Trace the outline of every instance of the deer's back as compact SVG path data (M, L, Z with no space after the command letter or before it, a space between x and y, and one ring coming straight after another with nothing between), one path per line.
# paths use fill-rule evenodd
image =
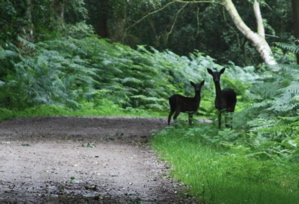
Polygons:
M182 112L191 111L197 111L198 107L199 107L199 103L197 102L195 98L188 97L182 96L178 94L174 94L176 95L172 95L169 99L169 102L172 110L174 110L178 109Z
M225 109L226 107L228 111L234 111L235 106L237 101L236 94L234 90L229 88L227 88L222 90L222 97L223 97L225 102L226 102L225 107Z

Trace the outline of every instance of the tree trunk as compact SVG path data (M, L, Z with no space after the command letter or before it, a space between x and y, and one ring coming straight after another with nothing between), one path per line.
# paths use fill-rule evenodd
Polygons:
M62 28L64 26L65 16L65 8L66 0L55 0L51 1L51 8L48 9L51 9L51 16L50 18L52 22L55 22L56 26L60 28Z
M18 43L18 47L20 50L24 50L25 48L25 46L23 46L24 41L23 40L30 42L34 42L34 34L33 30L34 26L32 22L32 11L33 7L32 0L26 0L26 12L24 18L26 20L26 24L22 25L21 30L21 31L18 35L20 38Z
M107 38L108 37L107 30L107 19L105 14L101 14L99 19L98 26L98 35L103 38Z
M62 23L64 24L65 20L65 1L61 1L60 8L60 18Z
M103 38L107 38L108 36L107 20L108 20L107 16L108 8L108 3L110 3L106 0L100 0L98 6L100 8L97 29L96 29L99 36Z
M277 63L274 57L270 47L265 39L265 34L259 4L256 0L254 2L254 10L257 22L258 28L258 32L257 33L252 31L244 22L240 16L233 3L232 0L222 0L222 4L226 9L231 17L234 23L240 32L242 32L245 37L252 42L254 46L260 54L262 58L267 65L277 65Z
M257 22L257 33L263 38L265 38L265 31L262 17L259 4L257 0L255 0L253 5L255 17Z
M294 35L296 38L296 45L299 45L299 1L297 0L292 0L292 9L293 13L294 27ZM297 53L296 56L297 60L297 64L299 64L299 53Z

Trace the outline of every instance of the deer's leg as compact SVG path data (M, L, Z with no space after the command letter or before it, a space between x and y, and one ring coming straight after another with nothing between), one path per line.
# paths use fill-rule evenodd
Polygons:
M173 114L175 111L171 110L168 117L168 125L170 125L171 118Z
M193 117L193 114L192 113L188 113L189 126L190 124L191 126L191 121Z
M218 128L221 129L221 110L219 110L218 115Z
M228 117L228 115L229 114L225 113L225 127L228 128L230 127L229 123L230 121Z
M232 120L233 112L226 112L225 117L225 124L226 128L231 128L232 130Z
M175 116L174 114L173 120L176 120L180 113L180 111L176 111Z

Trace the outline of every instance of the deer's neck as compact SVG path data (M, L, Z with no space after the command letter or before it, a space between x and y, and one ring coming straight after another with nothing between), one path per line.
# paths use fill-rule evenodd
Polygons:
M200 93L198 90L197 92L195 92L194 100L195 100L197 104L200 100Z
M220 101L221 100L222 90L221 92L220 82L218 81L219 82L215 82L216 96L216 101Z

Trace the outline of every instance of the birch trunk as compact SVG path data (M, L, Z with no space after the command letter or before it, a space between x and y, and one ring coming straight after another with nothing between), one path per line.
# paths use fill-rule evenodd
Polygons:
M274 57L270 47L266 40L265 39L265 34L264 27L259 4L257 0L254 1L254 6L253 6L257 23L257 32L253 32L244 22L240 16L233 3L232 0L221 0L223 5L226 9L231 17L234 23L240 32L242 32L245 37L252 42L254 46L260 54L262 58L267 65L277 65L277 63Z

